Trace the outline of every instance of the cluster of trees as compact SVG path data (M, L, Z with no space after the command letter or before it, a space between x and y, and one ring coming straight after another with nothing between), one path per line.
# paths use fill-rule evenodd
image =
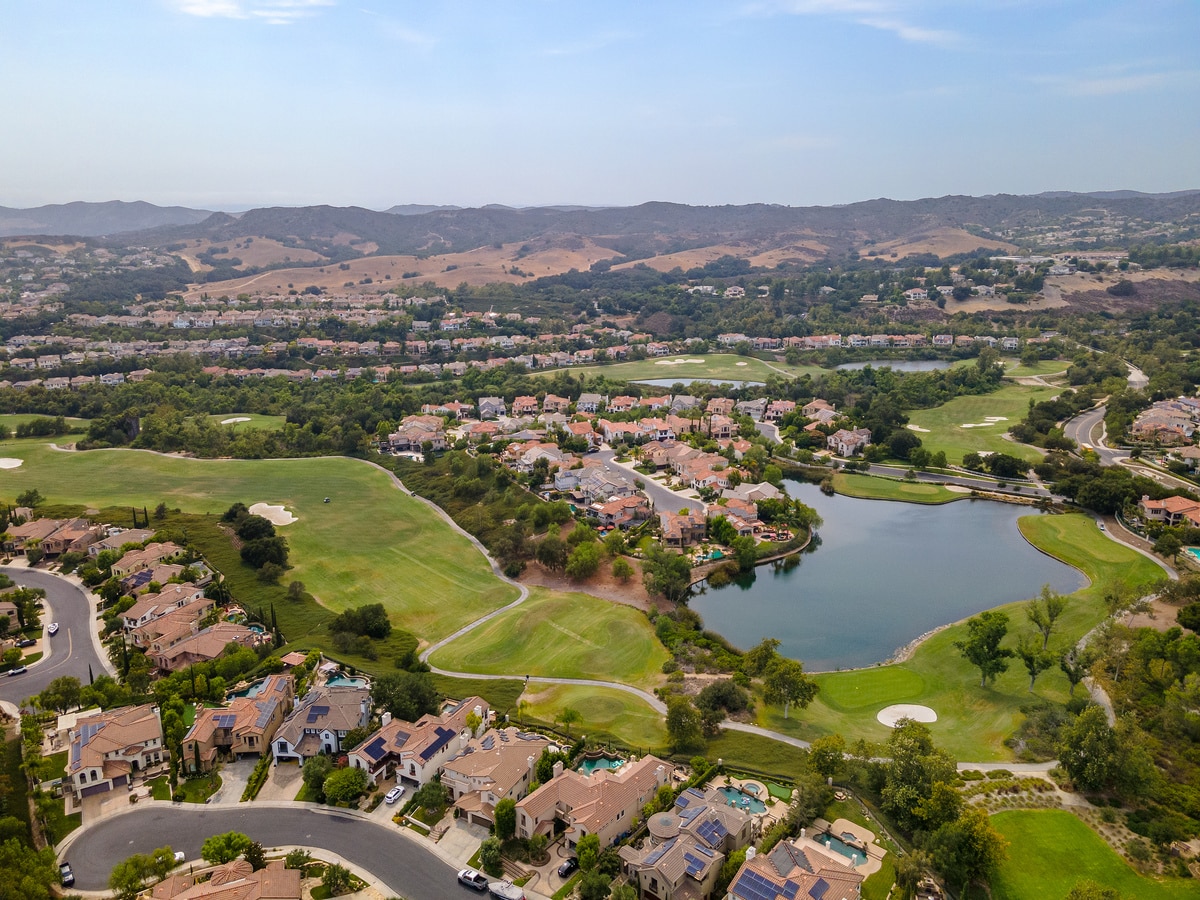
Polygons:
M392 626L386 610L382 603L364 604L344 611L333 618L328 625L335 648L373 660L378 657L371 641L385 639L392 633Z
M258 571L260 580L271 582L278 581L288 564L288 546L285 538L277 534L273 523L261 516L250 514L244 503L236 502L222 516L222 521L230 524L242 544L240 554L243 561Z

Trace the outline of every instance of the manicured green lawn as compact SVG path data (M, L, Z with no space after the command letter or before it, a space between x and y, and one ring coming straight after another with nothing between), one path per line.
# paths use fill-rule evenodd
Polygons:
M564 709L571 708L581 713L582 721L572 726L573 732L603 741L612 740L642 751L661 752L667 741L664 718L636 696L614 689L575 685L559 685L531 682L524 696L533 699L523 713L526 719L552 725ZM514 710L509 719L515 722L519 719Z
M1053 360L1040 360L1036 363L1028 366L1021 363L1016 359L1004 359L1006 376L1019 377L1044 376L1064 372L1072 364L1070 360L1057 359Z
M467 679L433 674L432 677L437 691L447 697L459 700L472 696L480 696L486 701L502 720L504 713L510 713L515 719L515 712L518 700L524 688L524 682L520 679L509 680Z
M720 735L708 742L703 754L708 760L714 762L719 759L736 769L741 769L786 780L793 778L806 766L807 751L763 736L725 729Z
M63 751L53 754L46 758L53 764L48 769L43 779L48 781L65 777L65 769L67 761L68 751Z
M616 380L707 379L717 383L724 381L765 381L768 376L783 376L797 377L806 373L816 375L828 371L815 366L790 366L785 363L764 360L754 357L731 354L684 354L682 355L569 369L572 375L601 376ZM560 370L546 370L533 374L551 376Z
M442 669L487 674L522 674L614 680L647 687L661 680L661 667L669 655L656 637L652 625L641 611L583 594L563 594L535 587L526 602L479 627L436 652L429 661Z
M941 504L964 498L968 494L952 491L938 484L899 481L891 479L866 475L854 475L838 473L833 476L834 489L839 493L858 498L902 501L929 504Z
M891 731L876 721L875 712L893 703L915 703L930 706L940 718L929 727L941 745L960 760L981 761L1012 759L1002 742L1022 720L1021 706L1030 700L1027 674L1018 661L1010 661L1009 671L984 688L980 688L978 672L964 660L953 644L965 636L966 627L961 622L930 637L902 664L814 676L822 690L808 709L792 711L790 720L784 720L781 707L758 703L758 724L806 739L837 732L850 739L884 740ZM1103 595L1109 587L1143 588L1163 577L1163 570L1144 557L1102 535L1090 517L1079 515L1022 517L1018 522L1024 536L1039 548L1084 571L1091 585L1074 593L1051 638L1051 649L1067 647L1101 621L1105 614ZM1036 683L1036 695L1066 701L1070 685L1058 668L1043 673ZM1010 624L1006 645L1014 646L1020 634L1032 632L1025 616L1025 600L999 608L1009 616Z
M1078 880L1089 879L1103 886L1115 889L1123 896L1140 900L1183 900L1200 896L1200 883L1192 879L1154 879L1142 876L1122 859L1102 838L1071 813L1059 810L1002 811L992 817L993 826L1009 841L1008 857L991 883L993 900L1062 900Z
M302 580L309 591L333 611L365 603L383 602L398 625L428 640L444 636L469 621L516 598L516 589L494 577L483 556L459 533L450 529L430 507L396 490L386 473L363 462L344 458L269 460L193 460L122 449L71 453L51 450L45 441L24 440L0 443L0 456L21 457L25 465L5 472L6 490L13 495L35 486L53 503L75 502L97 507L134 505L153 508L160 500L188 512L220 514L234 502L283 504L299 521L279 529L289 542L294 567L284 578Z
M207 417L215 424L238 429L254 428L264 430L280 430L286 423L286 417L251 413L239 413L226 413L212 414ZM233 422L232 419L247 419L250 421L243 421Z
M1041 459L1041 453L1036 449L1005 439L1004 435L1011 426L1024 419L1031 399L1038 402L1058 393L1054 388L1006 384L990 394L959 396L936 408L909 411L910 424L929 431L917 431L923 446L932 453L944 450L950 464L960 464L965 453L985 451L1006 453L1033 462ZM988 416L1003 420L987 422ZM963 425L980 426L967 428Z
M14 431L18 425L23 424L36 419L57 418L55 415L43 414L17 413L0 415L0 423ZM90 420L76 417L63 417L70 428L86 431L88 424ZM69 442L71 438L63 438Z
M222 780L219 774L211 773L198 778L184 779L180 780L178 790L182 794L184 802L195 803L204 803L220 788Z
M164 775L156 778L149 782L152 798L155 800L171 800L171 795L168 777Z

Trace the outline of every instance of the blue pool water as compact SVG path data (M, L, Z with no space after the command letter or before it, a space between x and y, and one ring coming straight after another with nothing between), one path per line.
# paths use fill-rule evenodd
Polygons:
M1200 547L1187 547L1185 551L1191 555L1199 561L1200 561Z
M625 761L619 758L606 756L593 759L584 759L577 771L589 776L598 769L616 769L623 765Z
M814 836L813 840L824 847L827 843L830 849L844 856L849 860L853 860L857 857L853 864L858 865L865 863L867 854L864 850L849 845L841 838L829 832ZM845 837L853 838L852 834Z
M244 697L252 697L257 696L262 690L266 680L261 680L252 684L243 690L229 693L227 698Z
M756 814L765 812L766 806L764 802L740 789L733 787L723 787L719 790L728 800L729 804Z
M254 624L250 624L246 627L251 631L258 634L264 634L266 630L262 625Z
M326 682L328 686L340 686L363 687L368 684L368 679L361 677L352 677L339 674L330 678Z

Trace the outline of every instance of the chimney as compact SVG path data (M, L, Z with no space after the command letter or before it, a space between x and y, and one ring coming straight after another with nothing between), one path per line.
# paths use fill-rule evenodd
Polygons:
M464 729L459 735L459 747L460 751L466 748L469 740L470 732Z
M531 776L531 778L534 777L535 771L536 762L534 756L531 755L527 757L527 768Z
M473 713L480 718L481 722L483 721L483 711L481 705L476 704L473 708Z
M756 857L757 851L755 847L751 845L746 848L745 855L745 859L747 862Z
M360 714L363 718L368 716L368 704L366 698L360 699Z
M562 775L563 771L563 764L562 760L557 760L553 765L553 777L557 778Z
M381 720L381 724L384 726L388 725L392 720L392 715L389 711L382 712Z

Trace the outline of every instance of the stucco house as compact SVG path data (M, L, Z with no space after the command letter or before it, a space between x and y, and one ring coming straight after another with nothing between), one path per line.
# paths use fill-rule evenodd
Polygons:
M163 762L170 755L164 745L159 706L146 704L116 709L78 719L68 734L68 758L63 785L69 785L78 799L129 784L132 774Z
M294 704L294 678L287 674L276 674L267 677L255 695L234 698L227 708L206 708L197 713L195 722L182 741L182 764L185 770L191 772L210 770L221 754L235 759L245 755L260 755L269 748L274 735Z
M486 700L472 695L440 715L424 715L414 723L392 718L389 712L383 713L381 726L348 754L349 764L366 772L372 786L394 774L398 781L419 788L434 777L444 762L464 749L472 735L467 724L468 716L475 715L480 719L480 728L489 720L490 710Z
M513 727L490 729L479 738L470 740L462 750L442 765L442 784L450 789L452 800L459 813L471 823L489 826L493 824L495 804L508 797L518 802L525 797L533 780L536 763L543 750L556 745L549 739L539 734L522 732Z
M310 690L280 726L271 744L276 762L299 761L302 765L307 759L320 754L335 754L341 752L341 742L351 729L365 727L369 721L371 709L369 691L366 687L325 685Z

